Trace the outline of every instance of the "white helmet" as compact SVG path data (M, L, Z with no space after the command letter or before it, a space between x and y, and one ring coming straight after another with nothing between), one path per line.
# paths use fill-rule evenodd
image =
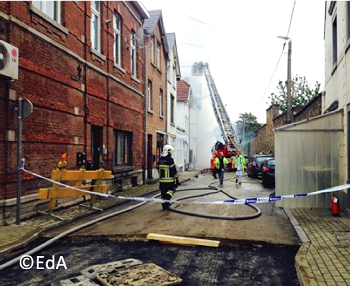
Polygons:
M163 147L163 151L161 155L162 156L164 157L168 155L169 153L172 154L172 151L175 149L170 145L166 145Z

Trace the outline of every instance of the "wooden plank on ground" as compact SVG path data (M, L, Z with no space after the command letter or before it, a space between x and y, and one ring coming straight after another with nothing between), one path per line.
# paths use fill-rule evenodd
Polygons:
M184 245L196 245L212 247L219 247L220 245L220 241L202 239L185 237L176 236L159 234L154 233L150 233L146 236L148 240L157 240L161 242L168 243Z

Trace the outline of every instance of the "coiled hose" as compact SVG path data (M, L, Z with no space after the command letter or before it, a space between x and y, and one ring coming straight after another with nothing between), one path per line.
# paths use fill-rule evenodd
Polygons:
M170 211L186 215L201 217L206 218L225 220L242 220L251 219L259 217L262 213L260 209L256 206L251 204L247 204L247 206L252 208L257 211L256 212L256 213L250 215L236 216L229 216L211 215L202 213L186 211L173 208L169 207ZM215 186L213 186L214 182L211 182L206 189L212 190L216 190L216 191L203 194L190 196L181 198L173 201L180 201L192 198L200 197L218 193L222 193L232 199L237 199L237 198L230 195L228 193L221 189ZM191 188L187 189L182 189L178 190L178 192L183 191L200 190L204 190L204 188ZM229 180L231 179L227 179L224 181Z

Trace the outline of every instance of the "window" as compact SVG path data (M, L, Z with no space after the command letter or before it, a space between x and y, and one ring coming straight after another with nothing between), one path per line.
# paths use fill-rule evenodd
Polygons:
M157 133L157 148L156 153L157 161L158 161L160 157L163 150L164 144L164 135L159 133Z
M335 18L332 25L332 37L333 43L332 41L333 47L332 45L333 59L333 65L337 63L337 17L335 17Z
M91 10L92 14L91 21L91 36L92 48L100 52L100 33L101 28L100 13L100 2L98 1L91 1Z
M132 165L131 149L132 143L132 133L119 130L115 130L114 135L115 150L114 155L114 164L117 165Z
M33 1L33 5L48 16L57 22L60 23L60 1Z
M173 95L171 95L171 99L170 114L170 121L173 125L174 123L174 107L175 99Z
M176 76L176 66L174 63L173 68L173 85L176 86L176 81L177 83Z
M151 63L154 63L154 37L151 37L150 49L150 53Z
M156 53L157 59L157 67L160 71L160 45L157 41L157 55Z
M159 102L160 104L159 109L160 107L159 111L160 109L160 117L163 117L163 91L164 90L160 89L159 96Z
M152 110L152 82L150 81L148 81L148 88L147 92L148 96L148 110Z
M136 73L136 36L134 31L131 32L130 47L131 65L131 67L132 75L136 77L137 76Z
M114 41L114 62L119 65L121 65L121 19L118 15L114 14L113 17L113 23Z

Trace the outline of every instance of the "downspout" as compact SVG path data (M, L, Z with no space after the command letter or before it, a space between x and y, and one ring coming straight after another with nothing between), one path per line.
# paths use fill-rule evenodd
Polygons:
M146 36L144 36L143 39L143 47L142 51L143 55L143 88L142 86L143 99L142 103L143 107L143 147L142 166L142 176L143 184L146 184L146 160L145 156L146 152L146 50ZM144 30L144 35L146 34Z
M85 14L84 21L85 21L84 26L84 61L85 59L84 66L84 88L83 92L84 108L84 151L87 156L87 119L88 113L87 94L87 5L88 1L84 2L85 9L84 14Z
M167 68L169 63L170 66L170 52L168 49L168 55L167 57L165 69L166 69L165 82L165 96L162 97L165 97L165 104L166 108L165 109L165 113L164 118L165 116L165 121L166 129L165 127L166 135L166 144L169 144L168 137L169 139L168 120L168 109L167 111L168 103L168 82L167 78L168 74L168 69ZM166 35L164 37L166 40ZM163 104L164 106L164 103Z
M5 202L6 201L8 196L9 182L10 173L9 172L10 168L9 159L10 144L11 144L8 140L5 145L5 171L5 182L3 198ZM6 119L5 125L7 129L9 127L10 101L10 83L6 83L6 89L7 97L4 98L4 103L7 108L5 108L5 121ZM10 21L6 21L6 40L9 44L10 43L11 29L11 25ZM8 225L6 221L6 204L4 204L2 208L3 221L3 225ZM9 0L8 5L8 11L10 15L11 13L11 3Z
M107 50L107 57L106 61L107 65L107 155L106 153L107 159L107 170L109 170L109 124L110 126L109 117L109 103L110 99L109 88L109 75L110 77L109 70L109 23L111 22L105 22L105 23L107 27L107 42L106 46ZM107 19L105 20L108 20L108 14L109 10L108 1L107 2L107 14L106 12Z

